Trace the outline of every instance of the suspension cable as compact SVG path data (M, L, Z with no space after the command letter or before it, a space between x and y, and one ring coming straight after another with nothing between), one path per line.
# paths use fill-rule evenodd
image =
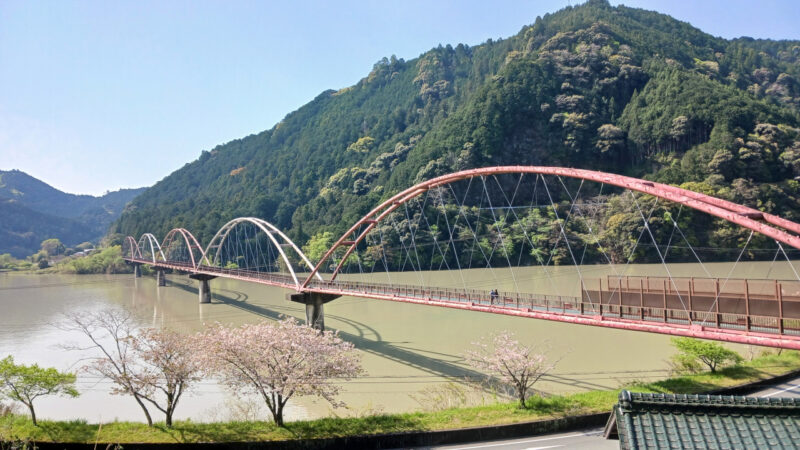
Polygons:
M715 298L708 310L705 312L704 317L705 317L701 325L705 325L706 321L708 320L708 316L712 309L714 309L717 305L720 297L738 263L742 257L753 236L754 232L752 229L745 244L742 248L734 264L729 271L721 287L716 293Z
M578 266L564 228L566 221L562 223L558 215L557 209L554 203L548 187L543 176L543 185L546 191L555 215L569 252L577 271L580 280L581 288L592 305L593 303L586 289L585 283L579 266ZM572 208L570 208L571 213Z
M494 208L492 205L491 199L486 186L485 177L481 175L481 179L483 186L485 194L486 193L488 202L491 209L492 216L500 239L500 243L502 247L505 258L506 257L512 277L513 282L514 286L516 292L519 292L519 289L516 278L508 253L503 234L494 212Z
M691 313L688 309L674 280L658 245L657 241L656 241L648 222L645 218L636 198L632 191L629 191L639 212L641 217L644 222L644 226L650 236L659 257L671 283L685 312L687 312L688 320L690 324L692 323Z

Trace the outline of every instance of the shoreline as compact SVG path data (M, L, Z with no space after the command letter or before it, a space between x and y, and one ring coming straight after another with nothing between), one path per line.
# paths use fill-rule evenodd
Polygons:
M347 446L384 446L378 442L399 446L458 443L461 436L470 439L490 439L511 436L516 432L528 435L602 424L616 401L619 389L607 391L593 391L553 397L529 399L529 409L520 410L514 402L437 411L379 415L349 418L327 418L315 420L290 422L282 429L269 422L222 422L202 424L189 421L177 422L172 430L159 425L149 429L144 423L116 422L101 424L89 424L84 421L42 421L42 427L35 429L26 416L9 416L0 418L0 439L10 439L40 443L51 442L75 444L65 448L84 448L95 443L123 444L127 447L155 448L204 442L246 447L256 444L264 448L333 448ZM783 351L780 355L774 353L764 354L740 365L722 369L714 374L706 372L694 375L680 376L649 383L630 383L623 388L649 392L740 394L749 388L800 373L800 352ZM202 444L203 448L218 447L213 444Z

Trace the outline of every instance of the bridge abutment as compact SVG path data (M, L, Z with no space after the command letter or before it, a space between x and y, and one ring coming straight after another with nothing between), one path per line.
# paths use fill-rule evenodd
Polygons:
M303 293L289 294L287 296L290 301L306 304L306 324L324 332L324 304L340 297L340 295L311 292L301 292Z
M166 286L166 279L164 270L157 270L156 273L157 286Z
M211 291L210 289L209 280L216 278L216 276L204 274L192 274L188 277L199 281L198 289L199 299L199 304L204 304L211 303Z

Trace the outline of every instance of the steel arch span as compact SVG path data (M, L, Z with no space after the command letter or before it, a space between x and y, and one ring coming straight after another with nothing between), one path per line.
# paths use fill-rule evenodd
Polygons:
M126 236L126 237L122 244L122 253L124 258L128 258L134 260L142 259L138 244L136 240L131 236Z
M338 248L343 247L347 249L337 264L330 278L331 281L335 280L347 259L375 226L400 206L434 188L471 178L505 174L527 174L560 176L601 183L651 195L663 199L712 215L764 235L800 250L800 224L751 208L707 195L668 185L631 177L591 170L544 166L499 166L466 170L445 175L422 182L393 196L376 207L358 221L337 240L323 256L300 287L305 289ZM362 230L355 239L351 238L358 230Z
M184 228L174 228L168 232L162 241L161 250L164 262L171 264L187 266L195 270L206 259L204 251L196 238L189 231Z
M137 244L140 259L147 260L155 263L160 260L166 262L166 258L156 237L150 233L144 233L140 238Z
M563 226L577 204L577 209L603 207L602 202L579 202L580 186L573 196L561 177L606 184L629 191L642 234L651 227L633 192L654 196L651 214L662 198L676 207L681 205L737 225L775 240L781 252L784 245L800 250L800 225L773 215L707 195L664 184L590 170L534 166L507 166L475 169L441 176L412 186L381 203L364 216L328 249L304 281L296 267L312 263L286 235L264 220L252 217L237 218L223 225L205 249L182 227L170 231L162 242L161 252L153 261L158 241L145 234L138 240L128 236L123 244L126 261L185 271L208 287L207 280L219 277L259 283L299 292L308 308L340 296L400 302L660 334L691 337L800 350L800 275L794 280L716 278L706 271L706 277L673 277L651 231L650 236L667 277L638 277L616 272L603 278L584 278L578 268L573 292L553 291L531 278L523 280L529 287L518 286L513 269L537 262L533 251L554 250L563 237L564 254L579 268L571 249ZM493 270L490 256L465 254L468 246L479 248L478 233L496 240L487 247L493 252L504 247L501 225L511 230L517 225L517 242L520 259L509 264L505 286L502 278L488 281L496 287L491 291L475 272L466 272L475 260ZM557 178L563 188L554 201L549 192L540 205L536 191L539 181L546 190L545 176ZM584 248L594 246L613 266L583 213L578 212L593 239L584 241ZM450 287L442 278L426 283L425 272L436 272L436 276L460 276L463 287ZM532 185L533 198L528 202L515 196L523 178ZM536 230L545 244L534 247L525 230ZM515 193L501 205L492 201L513 187ZM380 264L386 271L388 283L376 280ZM562 220L557 210L569 200L572 204ZM529 208L530 214L519 219L514 208ZM331 266L333 277L324 279L320 268ZM551 261L539 262L546 276ZM451 265L443 266L447 259L442 249L452 255ZM417 249L427 258L423 269ZM395 273L409 273L413 276L393 278ZM419 282L397 284L418 276ZM521 259L527 241L531 250ZM457 217L464 218L455 234ZM683 236L689 252L693 244ZM487 188L487 179L492 179L491 192ZM406 265L413 253L417 260ZM537 231L549 226L555 231ZM425 217L430 212L433 225ZM630 261L626 251L620 255Z
M209 266L216 266L220 265L222 261L220 253L226 240L230 235L232 230L238 225L248 223L253 225L266 235L285 263L293 281L297 289L300 289L301 284L294 269L293 264L284 250L284 245L288 245L299 255L303 262L310 270L314 266L298 246L287 236L276 227L267 221L253 217L242 217L231 220L222 227L220 229L211 240L205 250L204 255ZM317 281L325 281L320 274L315 273Z

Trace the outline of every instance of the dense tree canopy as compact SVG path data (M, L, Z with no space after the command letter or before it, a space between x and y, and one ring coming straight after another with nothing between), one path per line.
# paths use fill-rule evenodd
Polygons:
M490 165L535 164L591 168L649 178L694 189L793 218L798 216L800 161L800 62L800 42L719 39L665 15L596 0L543 16L511 38L476 45L439 46L408 62L394 57L379 60L368 75L353 86L337 91L326 91L269 130L221 145L180 169L137 198L126 210L113 231L137 236L146 231L162 236L178 225L192 230L201 242L207 243L221 225L237 216L258 216L287 231L298 243L316 249L327 231L335 238L380 201L418 181L457 170ZM624 262L630 234L642 231L626 201L614 201L612 192L598 232L616 239L612 256ZM742 238L725 222L710 230L690 212L680 218L690 241L729 246ZM672 209L661 205L652 220L659 220ZM573 237L586 231L573 229Z

